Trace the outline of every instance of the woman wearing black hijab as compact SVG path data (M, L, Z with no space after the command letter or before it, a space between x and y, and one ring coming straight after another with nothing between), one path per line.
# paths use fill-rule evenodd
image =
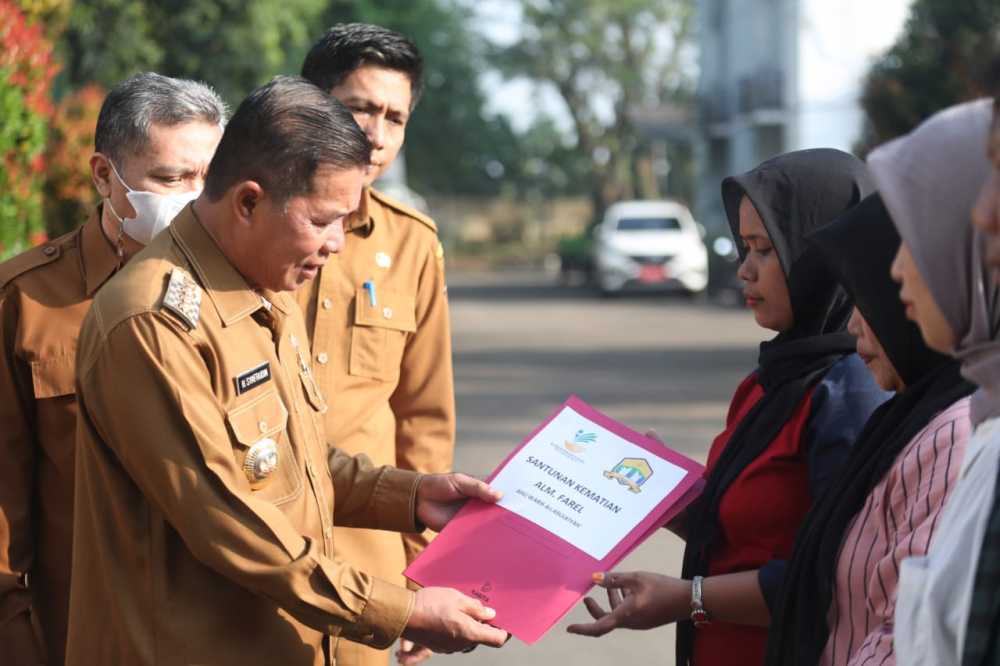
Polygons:
M949 490L954 486L970 431L968 397L975 388L961 377L959 362L927 347L917 326L908 320L889 270L901 241L879 195L872 195L832 224L809 236L855 301L856 309L850 328L858 337L858 350L884 388L896 388L896 395L874 412L852 449L847 463L805 519L786 572L782 598L772 622L767 663L771 666L830 666L865 663L894 664L893 623L900 560L926 554Z
M804 237L857 204L871 189L864 164L849 154L826 148L779 155L742 175L723 180L722 194L730 224L741 251L740 277L746 284L744 293L758 323L779 333L760 347L759 366L738 387L730 406L725 429L714 441L709 453L704 492L687 512L680 526L688 541L681 579L648 573L596 574L595 581L608 588L612 611L607 614L592 598L585 601L596 623L569 627L575 633L598 636L617 627L645 628L678 621L677 666L757 666L763 663L772 604L776 601L795 534L814 498L820 495L872 411L888 396L878 388L854 351L854 339L844 331L852 309L848 296Z

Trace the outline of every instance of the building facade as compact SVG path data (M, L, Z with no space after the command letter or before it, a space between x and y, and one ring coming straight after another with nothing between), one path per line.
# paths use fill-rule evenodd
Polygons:
M896 39L904 23L912 0L697 0L700 51L698 185L695 204L697 219L714 230L726 227L718 185L725 176L745 171L771 156L787 151L817 147L830 147L850 151L862 132L863 116L859 100L864 78L873 58L884 52Z

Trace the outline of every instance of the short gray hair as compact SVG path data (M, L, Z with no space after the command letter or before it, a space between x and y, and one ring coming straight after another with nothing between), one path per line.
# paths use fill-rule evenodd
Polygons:
M151 125L161 124L170 126L188 122L204 122L218 125L223 130L226 122L227 107L218 94L208 85L197 81L167 77L153 72L145 72L130 77L113 88L103 102L98 119L95 134L95 150L118 162L124 161L127 157L139 154L145 149Z

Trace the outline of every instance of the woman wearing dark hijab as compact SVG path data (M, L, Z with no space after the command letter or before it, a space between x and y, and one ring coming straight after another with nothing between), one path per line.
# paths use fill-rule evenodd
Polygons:
M878 193L873 195L830 225L809 236L855 301L855 311L848 328L857 338L857 350L882 388L896 391L896 395L876 410L853 446L847 463L804 520L786 573L781 604L772 621L768 647L768 666L894 664L893 623L900 560L926 553L938 523L938 515L957 477L969 432L969 398L975 387L961 377L959 362L927 347L917 326L908 320L889 270L901 242Z
M598 636L617 627L646 628L678 621L677 665L682 666L758 666L764 662L767 628L797 529L815 497L819 496L872 411L889 396L877 387L854 350L854 339L844 330L853 308L844 290L804 237L857 204L871 190L864 165L851 155L828 148L779 155L745 174L723 180L722 194L733 235L739 239L742 263L739 270L748 304L760 326L779 332L775 338L761 345L758 367L738 386L729 409L725 430L713 441L708 459L705 490L684 516L679 531L687 538L681 579L643 572L595 574L595 581L608 589L612 610L608 614L591 598L585 603L597 622L569 627L575 633Z

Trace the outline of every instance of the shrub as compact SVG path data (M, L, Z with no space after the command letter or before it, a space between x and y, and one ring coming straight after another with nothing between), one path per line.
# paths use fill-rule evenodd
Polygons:
M68 95L57 104L50 128L48 143L45 154L46 168L44 187L44 206L46 230L52 238L65 233L86 221L98 199L90 178L89 158L93 151L95 129L99 112L106 93L100 86L92 84Z
M10 0L0 0L0 257L6 257L46 239L42 217L42 183L45 166L44 154L47 121L52 117L53 107L49 96L52 80L59 69L53 59L53 48L38 24L29 22L16 4Z

